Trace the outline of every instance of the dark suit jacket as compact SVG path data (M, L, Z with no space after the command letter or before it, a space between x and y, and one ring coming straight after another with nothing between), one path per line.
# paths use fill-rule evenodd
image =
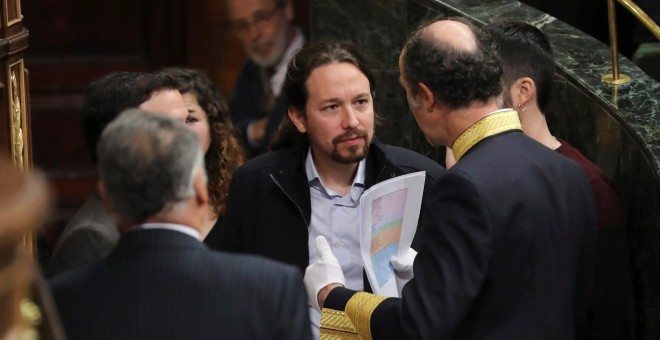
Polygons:
M419 252L414 263L414 278L403 288L402 299L387 299L375 308L371 318L371 332L375 339L571 339L575 336L574 309L579 258L585 236L595 225L594 203L586 176L578 165L515 130L482 140L466 153L461 160L436 182L426 202ZM340 288L332 291L324 306L341 310L354 292Z
M94 191L66 226L61 234L55 247L46 273L48 277L52 277L63 272L94 263L107 256L120 237L114 222L105 210L99 196L98 192Z
M258 146L249 145L247 138L247 127L253 121L268 116L269 120L266 130L266 142L271 140L286 112L285 96L281 95L276 98L273 106L270 111L265 110L263 103L265 95L261 77L261 68L255 63L251 61L247 61L240 70L234 90L229 102L229 107L233 125L241 142L248 152L251 158L267 151L268 142Z
M159 229L131 231L122 235L115 249L100 263L58 276L50 284L68 339L309 339L311 335L305 295L300 275L296 269L267 259L211 251L192 237L176 231Z

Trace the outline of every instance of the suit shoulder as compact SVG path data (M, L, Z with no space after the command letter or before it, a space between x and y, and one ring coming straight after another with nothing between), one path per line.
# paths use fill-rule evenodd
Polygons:
M386 156L393 165L407 172L426 171L427 176L437 179L445 172L445 168L435 161L423 155L409 149L392 145L382 144L383 150Z
M117 233L114 222L112 220L105 210L102 203L96 194L92 194L75 214L65 227L64 232L77 230L82 228L87 229L95 229L103 233L112 232Z
M250 255L246 254L221 252L215 251L214 254L218 261L222 262L223 266L227 271L231 271L233 275L242 276L251 276L258 277L262 280L273 280L278 281L284 278L298 278L302 279L301 275L298 269L294 266L256 255Z
M118 233L106 232L97 228L78 228L68 233L59 240L50 260L47 270L47 275L51 276L98 261L108 254L119 238Z
M78 292L85 286L85 282L89 279L98 266L99 264L97 263L92 265L88 265L68 271L56 275L48 280L48 284L55 298L56 298L68 292Z

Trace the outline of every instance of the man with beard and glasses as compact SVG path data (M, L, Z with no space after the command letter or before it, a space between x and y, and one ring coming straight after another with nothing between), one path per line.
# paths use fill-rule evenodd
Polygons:
M280 95L288 62L295 51L303 45L304 37L299 28L292 25L293 11L291 0L225 0L233 30L243 44L249 58L240 71L229 104L232 121L250 158L266 151L268 145L286 110L284 100Z
M357 290L371 290L364 274L359 241L359 200L364 190L379 182L408 173L426 171L425 192L443 172L443 168L435 162L410 150L380 143L374 136L374 77L365 61L349 44L326 40L306 45L294 56L289 65L284 90L287 99L288 115L276 139L275 151L260 156L247 162L234 173L230 187L225 217L220 229L219 243L211 246L227 251L257 254L297 266L301 272L317 257L313 243L316 237L322 235L328 239L346 276L347 286ZM320 314L310 308L311 315L317 334Z

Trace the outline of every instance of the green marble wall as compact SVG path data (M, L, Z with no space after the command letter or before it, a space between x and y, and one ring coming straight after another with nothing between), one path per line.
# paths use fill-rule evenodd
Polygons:
M311 0L311 38L332 37L354 42L371 61L379 80L376 99L377 110L383 118L383 123L378 127L377 136L385 142L410 148L440 160L443 152L431 148L425 141L408 110L404 92L398 83L398 54L408 33L422 22L441 14L464 16L479 25L502 19L514 19L535 25L549 35L556 55L558 69L553 100L547 114L551 128L556 135L567 140L603 169L610 177L627 207L628 219L628 234L634 277L638 339L660 339L660 84L649 78L638 68L627 60L621 59L621 70L635 79L631 84L614 87L602 83L599 78L610 70L609 48L598 41L548 15L518 2L509 0Z
M382 118L376 128L376 136L386 143L402 146L416 150L434 159L444 160L444 153L429 146L408 110L404 89L399 84L398 58L400 49L408 34L408 4L405 0L369 1L339 1L311 0L311 38L331 37L352 42L357 46L362 54L369 60L377 80L375 102L377 111Z

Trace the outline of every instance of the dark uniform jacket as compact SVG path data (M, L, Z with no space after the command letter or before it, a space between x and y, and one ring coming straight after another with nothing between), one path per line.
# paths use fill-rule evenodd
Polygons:
M310 191L304 165L309 146L303 145L281 150L263 155L246 163L233 174L223 225L212 233L219 233L217 244L211 247L229 251L256 254L297 266L303 272L309 264L308 235L311 217ZM366 161L365 187L368 188L374 184L390 178L413 172L426 170L425 192L443 174L443 168L435 162L415 152L402 148L383 144L375 140L370 148Z
M402 299L389 299L379 302L379 297L342 288L333 289L322 307L354 313L359 304L357 331L368 329L375 339L575 339L575 301L578 279L578 259L582 256L584 239L595 228L595 210L591 191L584 172L578 165L526 136L519 130L509 130L478 141L435 185L427 199L420 238L421 243L414 264L414 278L403 288ZM369 315L370 323L365 325L364 315Z

